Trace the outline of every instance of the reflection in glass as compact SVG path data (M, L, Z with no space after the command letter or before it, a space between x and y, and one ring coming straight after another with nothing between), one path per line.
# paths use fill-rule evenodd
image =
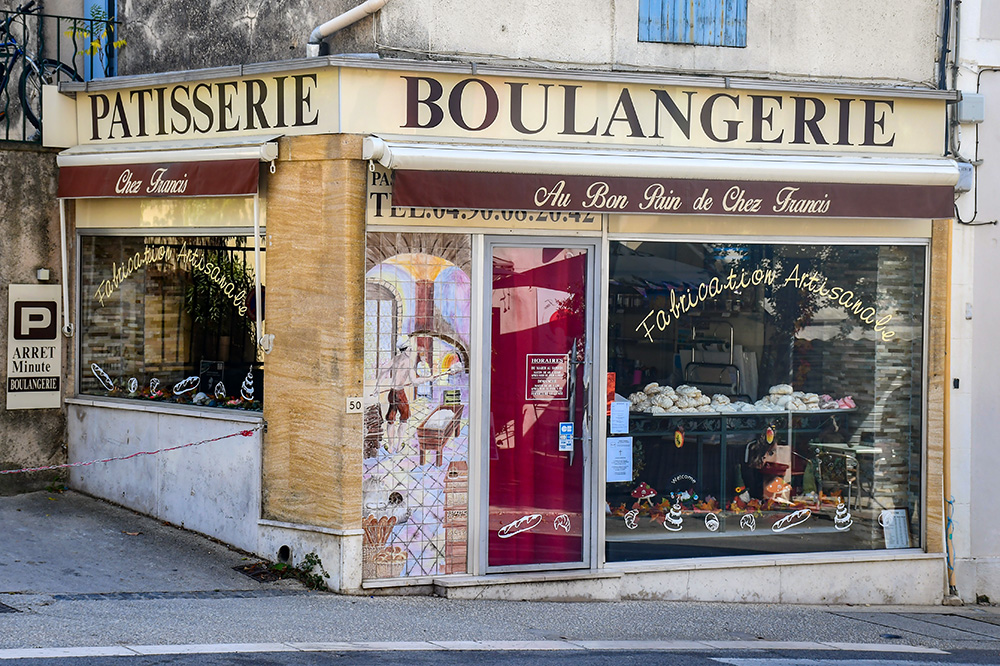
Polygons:
M837 246L728 243L724 244L613 242L610 249L609 371L614 373L615 393L630 404L630 434L633 439L632 480L607 484L607 553L608 561L747 554L917 547L920 543L925 248L920 246Z
M492 329L490 409L489 532L488 559L490 566L526 565L583 561L583 462L578 443L583 431L585 397L583 375L585 349L587 250L531 247L496 247L493 252L491 325Z
M81 236L81 357L84 364L90 364L94 372L80 376L81 394L254 410L262 409L262 396L214 391L219 385L239 387L245 376L253 377L259 388L262 363L257 347L253 241L245 237L147 237Z

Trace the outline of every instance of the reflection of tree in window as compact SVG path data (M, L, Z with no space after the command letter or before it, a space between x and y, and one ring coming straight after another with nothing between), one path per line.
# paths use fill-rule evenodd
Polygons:
M228 238L208 238L186 239L187 248L201 253L205 262L219 268L219 275L226 284L232 283L235 295L246 294L242 299L235 299L204 271L192 270L188 272L184 295L184 308L196 324L191 329L192 353L198 358L250 362L256 361L256 317L250 306L254 305L255 285L253 263L253 248L248 248L245 237ZM241 306L247 307L247 312L240 314Z
M94 364L110 376L115 388L108 390L86 372L81 374L81 391L86 394L192 402L200 393L199 405L260 408L260 369L253 370L258 391L253 402L238 399L240 386L251 369L260 366L256 342L256 310L253 250L246 237L119 237L85 236L81 240L81 292L87 296L81 300L81 351L84 368ZM168 388L193 375L201 378L199 388L174 397ZM156 391L149 386L154 378L168 391ZM216 398L215 387L222 381L226 395Z

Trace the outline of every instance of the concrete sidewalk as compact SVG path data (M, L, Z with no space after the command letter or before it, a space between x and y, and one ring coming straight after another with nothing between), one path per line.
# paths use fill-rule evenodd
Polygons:
M1000 651L1000 609L993 607L835 607L642 601L572 603L461 601L427 597L348 597L307 590L296 581L259 582L233 569L256 560L198 535L73 492L0 497L0 650L61 647L250 644L386 644L402 649L442 649L428 646L522 642L559 649L580 649L578 645L673 645L663 649L762 648L795 642L823 649L860 645L902 651L911 646L948 650L967 648Z

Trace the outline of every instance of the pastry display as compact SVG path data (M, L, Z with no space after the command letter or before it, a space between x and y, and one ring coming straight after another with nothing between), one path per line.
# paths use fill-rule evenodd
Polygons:
M790 384L779 384L772 386L764 397L752 403L740 400L735 401L727 395L718 393L708 396L695 386L685 385L674 387L653 382L628 396L631 412L658 415L667 415L707 413L806 411L855 409L856 405L851 396L836 399L829 395L798 391Z

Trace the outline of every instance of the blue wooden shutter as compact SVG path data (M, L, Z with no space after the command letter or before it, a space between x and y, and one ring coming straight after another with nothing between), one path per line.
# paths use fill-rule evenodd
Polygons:
M117 74L117 49L109 47L109 37L112 42L118 39L117 26L106 25L99 21L91 22L93 7L97 7L102 11L109 21L115 21L116 4L114 0L84 0L83 8L85 21L82 26L89 32L93 32L90 38L102 42L101 54L82 54L84 80L91 80L100 79ZM88 48L89 44L84 44L82 48Z
M746 28L747 0L639 0L639 41L719 46L746 47Z

